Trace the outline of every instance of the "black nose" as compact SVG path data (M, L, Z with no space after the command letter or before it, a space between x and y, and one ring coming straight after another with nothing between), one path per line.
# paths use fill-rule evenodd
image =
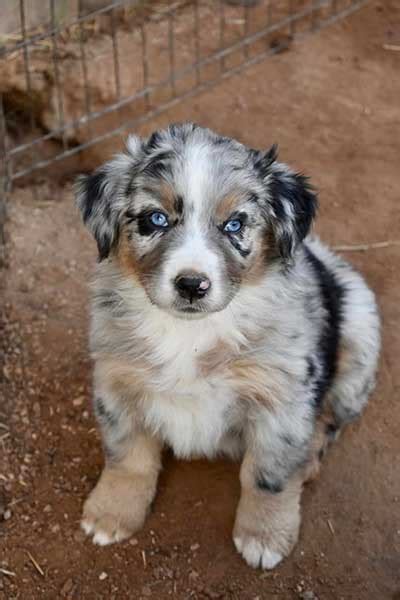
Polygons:
M189 299L191 303L195 300L199 299L205 296L208 292L210 288L211 284L210 280L206 276L192 275L181 275L176 278L175 283L176 288L180 296L186 299Z

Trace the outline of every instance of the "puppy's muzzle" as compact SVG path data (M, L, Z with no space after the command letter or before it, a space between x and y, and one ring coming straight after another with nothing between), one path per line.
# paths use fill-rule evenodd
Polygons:
M175 282L175 287L181 297L190 301L191 303L204 297L209 292L211 285L211 281L206 276L194 273L177 275Z

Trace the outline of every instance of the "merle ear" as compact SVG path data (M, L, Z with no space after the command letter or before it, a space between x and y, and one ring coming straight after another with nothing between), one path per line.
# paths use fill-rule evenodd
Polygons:
M78 176L75 188L76 192L76 202L81 212L83 221L93 235L97 243L98 251L100 260L107 258L113 245L118 237L118 233L115 229L119 227L111 215L112 195L106 191L107 181L107 174L103 169L99 169L92 174Z
M258 157L259 170L263 178L269 200L269 216L271 220L279 252L282 258L289 259L297 247L309 232L318 206L317 196L307 177L293 171L283 164L276 162L277 156L277 149L275 145L263 155Z
M92 174L79 176L75 186L76 202L81 212L84 223L93 235L97 243L100 260L106 259L118 241L121 220L128 206L129 198L129 190L136 172L142 146L140 139L131 136L128 140L126 153L118 155L115 159L107 163L98 169Z

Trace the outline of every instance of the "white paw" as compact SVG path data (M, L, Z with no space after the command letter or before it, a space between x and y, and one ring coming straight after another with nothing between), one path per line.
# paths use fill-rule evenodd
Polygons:
M105 470L95 488L89 496L84 505L81 527L88 536L92 536L93 543L102 546L118 542L128 538L135 532L142 527L151 501L154 494L145 477L130 476L109 470Z
M81 522L81 527L87 536L93 536L92 540L94 544L104 546L121 541L129 537L133 532L135 528L122 527L118 515L106 514L96 514L86 511Z
M248 564L254 568L272 569L283 559L283 555L271 549L256 538L252 537L244 538L238 537L234 537L234 542L237 550Z
M109 537L111 536L104 531L98 530L93 537L93 543L98 545L103 546L110 544L117 540L117 535L113 535L113 537Z

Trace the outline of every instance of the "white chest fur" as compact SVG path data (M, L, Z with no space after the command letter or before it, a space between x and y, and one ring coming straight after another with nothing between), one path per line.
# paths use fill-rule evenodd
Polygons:
M158 434L173 450L178 457L186 458L192 456L214 456L221 447L222 441L229 429L235 423L233 418L235 402L234 392L222 380L211 383L203 381L194 382L189 389L177 389L173 392L156 395L147 401L143 407L145 424Z
M155 376L151 383L151 392L142 405L142 415L146 426L160 436L173 450L178 457L200 456L212 457L220 450L230 428L234 427L238 419L236 393L223 371L208 377L203 376L199 367L199 357L216 344L222 333L211 327L205 328L203 321L190 328L191 336L185 330L185 325L166 330L152 350L155 364L161 365L155 369Z

